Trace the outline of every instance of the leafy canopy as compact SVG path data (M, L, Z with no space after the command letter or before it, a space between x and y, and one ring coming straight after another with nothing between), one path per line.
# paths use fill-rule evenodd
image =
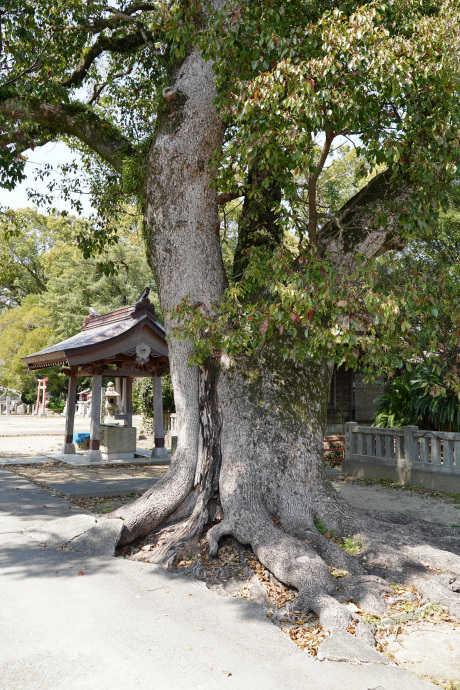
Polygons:
M227 124L226 145L217 155L220 190L235 189L237 173L262 162L282 186L285 199L294 202L297 197L296 170L308 175L318 170L317 142L331 144L338 136L359 137L359 148L371 171L380 164L390 168L394 185L403 179L414 186L399 215L407 227L419 226L433 210L425 201L427 193L436 209L458 171L458 126L460 119L458 92L459 4L457 0L398 0L366 2L346 1L335 6L328 1L286 0L282 3L228 1L218 11L202 0L132 4L117 3L109 7L101 1L5 2L2 11L2 51L0 58L0 160L3 186L11 187L24 176L23 152L50 139L62 138L83 155L85 178L107 224L118 206L120 187L128 195L140 190L142 161L165 107L160 93L196 41L205 55L215 61L218 106ZM85 124L97 132L99 140L82 130ZM78 190L76 179L66 192ZM43 103L52 108L44 115ZM69 115L77 122L69 125Z
M319 1L297 0L244 2L230 0L216 9L203 0L107 5L99 0L20 3L6 0L2 9L2 51L0 55L0 146L1 184L11 188L24 174L24 152L48 140L63 139L82 156L84 170L66 169L74 178L65 188L71 195L85 184L100 214L82 245L86 255L117 235L117 212L134 194L145 204L148 151L166 114L162 89L172 83L179 67L195 44L214 65L217 91L216 104L226 125L225 144L215 155L216 183L220 192L263 198L264 191L277 186L282 191L275 210L279 223L291 230L303 212L306 240L294 251L283 246L272 255L256 251L242 282L229 290L212 319L183 304L178 311L190 320L188 332L197 335L198 358L216 348L253 350L262 347L269 337L286 338L282 356L303 358L325 356L352 361L363 355L364 366L401 364L417 346L418 323L436 307L430 299L448 301L457 288L452 275L437 275L435 290L426 291L432 277L416 271L412 284L419 288L400 297L364 259L338 264L333 251L339 244L343 253L355 254L368 236L387 230L388 236L370 258L395 245L393 239L430 229L456 189L459 170L460 100L460 4L457 0ZM321 191L321 181L337 160L337 149L346 141L353 143L362 169L358 193L341 206ZM456 347L454 328L443 343L435 332L426 345L437 352ZM247 184L250 170L264 170L260 185ZM364 206L362 218L355 215L358 205Z

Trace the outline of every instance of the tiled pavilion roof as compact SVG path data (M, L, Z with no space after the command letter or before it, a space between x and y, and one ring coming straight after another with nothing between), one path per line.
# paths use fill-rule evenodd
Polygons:
M141 341L148 337L150 349L150 356L154 358L167 356L167 346L164 327L159 323L153 306L147 296L132 306L122 308L103 315L91 315L86 318L80 332L65 340L22 358L23 362L32 370L54 366L70 366L115 356L117 352L122 352L127 343L131 346L136 339L136 333Z

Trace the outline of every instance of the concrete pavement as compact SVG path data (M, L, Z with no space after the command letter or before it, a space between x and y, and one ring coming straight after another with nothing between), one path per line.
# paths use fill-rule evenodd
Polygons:
M427 690L435 686L397 667L373 663L358 665L343 662L317 661L301 650L265 618L261 608L247 600L219 597L202 583L167 573L160 567L108 556L95 557L79 551L63 551L26 536L24 530L40 523L75 517L83 511L5 470L0 470L0 689L5 690L116 690L147 689L164 690L213 689L314 690Z

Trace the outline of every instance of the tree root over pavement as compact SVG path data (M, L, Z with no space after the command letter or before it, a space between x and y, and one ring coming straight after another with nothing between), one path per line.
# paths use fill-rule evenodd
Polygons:
M375 633L382 621L391 620L394 603L403 600L406 613L414 608L422 612L429 606L460 621L460 534L457 529L425 521L409 522L402 516L393 514L375 515L345 508L339 503L342 520L332 520L334 529L326 523L326 518L294 527L294 535L287 532L283 523L263 513L247 515L240 511L237 519L214 522L204 537L194 529L193 539L186 539L187 518L182 507L182 515L133 544L119 548L120 555L141 561L163 563L169 569L206 582L211 587L223 593L252 599L266 607L268 617L297 643L314 653L321 639L335 628L348 630L371 645L375 645ZM353 516L355 520L355 530L350 529ZM339 523L346 525L346 529L339 530ZM395 599L395 589L401 595Z

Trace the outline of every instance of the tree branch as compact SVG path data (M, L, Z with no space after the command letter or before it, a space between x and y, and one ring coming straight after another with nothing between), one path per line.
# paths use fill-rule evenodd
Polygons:
M30 67L26 68L15 77L6 82L1 84L1 88L7 88L5 87L10 86L20 80L24 76L33 72L41 67L42 63L38 57Z
M317 225L318 221L317 210L317 181L324 167L326 161L329 154L332 142L335 136L335 132L331 130L326 131L326 138L314 173L309 176L308 185L309 217L308 232L311 244L317 247Z
M223 205L233 200L240 198L243 194L242 190L241 192L225 192L218 195L217 200L217 204L219 205Z
M72 74L67 79L62 82L62 86L66 87L75 86L82 82L94 61L105 51L121 53L126 53L144 44L144 38L140 32L135 32L121 38L113 38L105 36L100 36L96 41L86 52L82 57L78 65Z
M21 260L14 252L15 251L10 250L10 253L15 261L24 269L29 273L36 283L39 289L42 291L46 290L46 285L44 281L39 277L37 272L26 263Z
M101 84L95 84L93 87L93 95L89 101L87 105L91 106L98 101L104 89L109 83L109 78ZM132 65L129 69L124 72L116 74L111 75L111 79L117 79L122 78L129 75L132 71Z
M82 141L120 172L124 161L128 157L133 157L137 155L135 147L112 125L103 120L90 110L78 104L69 105L45 104L30 105L22 103L19 99L13 98L0 103L0 114L12 121L24 121L43 126L56 134L65 134L76 137ZM11 143L16 142L13 138Z
M102 9L113 14L110 18L97 20L90 24L82 25L67 26L65 30L82 31L90 33L99 33L105 29L113 27L120 19L133 22L136 21L131 18L132 14L138 11L147 11L158 10L158 7L152 4L146 3L135 3L122 11L118 9L108 6Z
M377 175L362 189L350 199L346 203L337 214L339 223L342 227L341 231L337 232L334 220L329 222L320 230L320 246L323 251L327 249L336 255L354 255L359 252L369 257L377 257L391 249L401 249L403 245L398 235L398 215L396 210L397 204L410 196L411 190L408 184L403 180L397 189L391 183L391 170L387 169ZM387 214L387 220L384 227L375 226L375 218L382 210Z

